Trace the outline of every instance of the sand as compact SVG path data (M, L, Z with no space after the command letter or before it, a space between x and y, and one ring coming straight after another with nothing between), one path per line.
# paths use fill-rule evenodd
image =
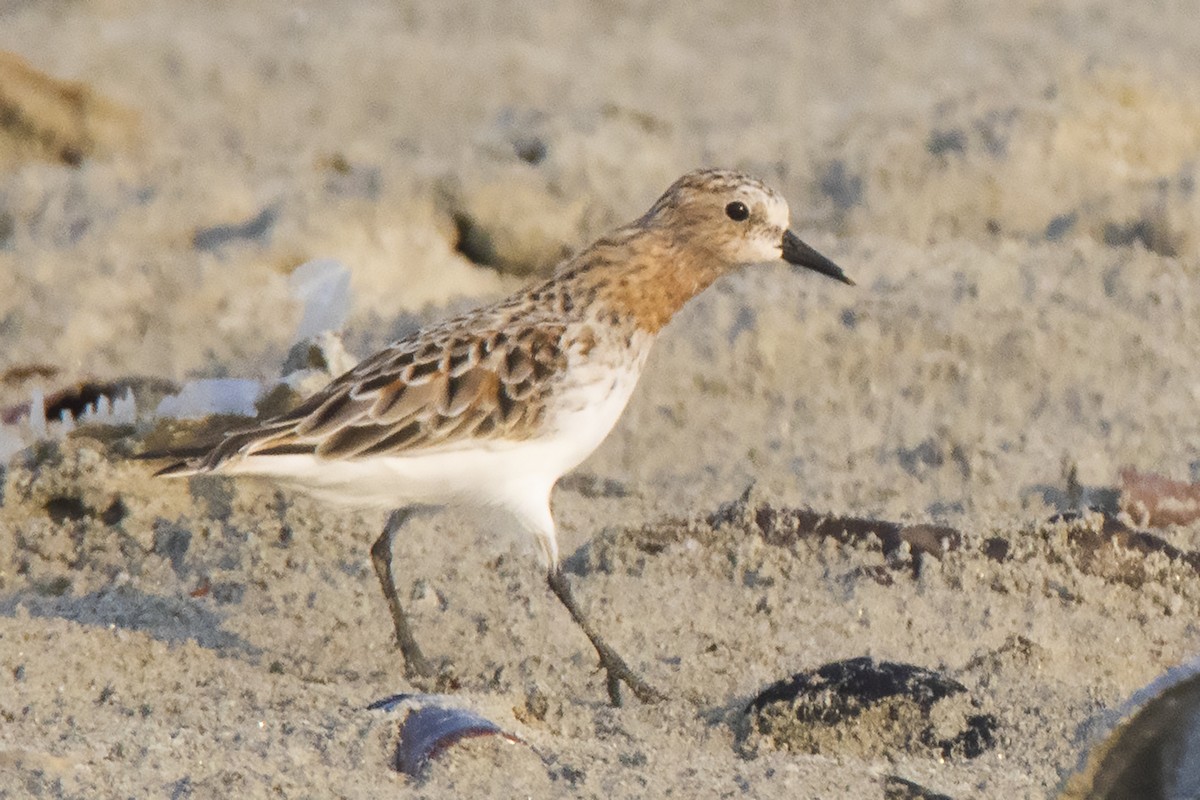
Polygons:
M0 310L0 406L89 379L277 378L301 315L286 278L309 258L338 258L353 274L346 346L359 356L423 322L514 289L608 227L636 216L679 174L701 164L751 169L786 193L797 231L859 281L856 289L768 264L725 279L688 307L663 335L627 412L607 443L557 490L554 503L577 597L611 641L670 700L609 708L589 644L545 589L533 546L482 520L450 515L418 521L397 545L400 585L426 653L451 663L456 698L529 744L484 737L453 748L418 781L391 768L401 714L365 710L372 701L412 689L401 668L366 551L382 523L253 483L154 480L147 465L126 459L146 430L88 431L12 455L0 484L0 797L882 797L890 775L957 798L1048 797L1081 755L1080 727L1199 650L1200 577L1163 553L1089 552L1078 543L1104 519L1049 523L1053 514L1112 500L1121 467L1200 479L1199 227L1200 21L1183 3L1153 9L1112 2L689 3L209 3L102 1L0 4L0 49L71 87L30 86L0 72ZM928 667L965 686L971 709L997 719L995 742L974 759L905 746L868 716L845 746L828 736L815 752L753 731L744 708L768 683L859 655ZM908 546L886 557L878 542L778 537L754 523L763 506L955 528L961 545L913 566ZM1200 525L1152 531L1181 551L1200 550Z

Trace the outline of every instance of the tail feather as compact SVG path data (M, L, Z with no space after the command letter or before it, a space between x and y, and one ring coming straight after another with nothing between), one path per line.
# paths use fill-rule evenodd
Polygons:
M192 461L179 461L158 470L152 475L155 477L181 477L196 474L200 471L194 465Z
M315 451L315 445L297 441L291 437L292 424L288 423L277 424L249 429L242 429L229 432L220 441L203 445L144 452L134 457L138 460L172 460L154 473L154 477L182 477L219 470L222 465L240 456L253 453L272 454L297 453L310 453Z
M197 466L199 460L212 451L220 442L211 442L206 444L148 450L129 457L135 461L166 461L170 462L153 473L155 477L164 476L181 476L193 474L198 471Z

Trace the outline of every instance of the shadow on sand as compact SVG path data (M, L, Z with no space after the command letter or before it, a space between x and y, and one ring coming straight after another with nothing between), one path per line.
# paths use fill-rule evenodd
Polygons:
M0 598L0 616L14 617L21 608L31 616L63 619L83 625L143 632L155 639L170 643L180 643L192 640L204 648L242 657L257 658L263 651L239 636L222 630L223 618L189 598L167 597L147 594L136 589L121 587L75 597L67 595L53 596L35 592L20 592Z

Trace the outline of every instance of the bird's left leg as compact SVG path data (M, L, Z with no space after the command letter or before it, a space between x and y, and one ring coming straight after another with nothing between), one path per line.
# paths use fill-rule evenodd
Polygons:
M601 665L607 672L607 689L612 706L622 705L620 683L628 685L638 699L645 703L653 703L666 699L664 695L637 675L616 652L612 647L608 645L582 613L571 592L569 583L560 566L556 563L550 566L548 574L548 583L550 588L567 609L571 616L589 639L599 656Z
M526 499L520 508L514 508L521 523L536 536L548 568L547 581L550 589L566 608L577 625L583 630L599 656L601 665L607 674L607 689L611 704L621 706L620 684L625 683L642 702L651 703L665 699L664 695L638 676L617 653L599 634L582 612L571 591L570 584L559 563L555 526L549 506L550 485L536 487L518 495Z

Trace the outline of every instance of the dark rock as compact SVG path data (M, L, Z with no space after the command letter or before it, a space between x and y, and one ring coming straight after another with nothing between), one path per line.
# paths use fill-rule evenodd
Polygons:
M951 677L917 666L863 657L827 664L773 684L756 696L747 709L755 731L776 748L802 752L834 754L879 755L898 751L944 758L973 758L994 747L998 722L992 714L981 714L968 697L966 687Z
M1075 212L1072 212L1055 216L1047 225L1044 232L1044 237L1049 241L1058 241L1073 229L1078 220L1078 216Z
M51 498L46 502L44 507L47 513L55 523L60 524L69 521L78 521L90 515L90 511L84 504L80 498L72 496L60 496Z
M820 191L831 200L839 211L844 211L861 204L863 200L863 181L860 175L850 174L844 161L836 160L831 163L825 171L820 180Z
M169 523L164 520L160 520L155 524L153 550L155 554L165 557L169 560L173 571L178 575L182 575L185 567L184 560L191 543L191 532L181 526Z
M953 129L933 131L926 142L926 150L932 155L939 156L949 154L964 154L967 146L967 137L962 129Z
M909 780L889 774L884 781L884 800L954 800L950 796L935 792Z
M1130 246L1139 243L1149 251L1168 257L1178 256L1178 245L1165 220L1154 216L1121 223L1109 222L1103 230L1103 244L1116 247Z
M199 229L194 233L192 242L194 249L202 251L212 251L239 240L257 240L269 234L278 217L278 210L269 206L252 218L241 223L223 224Z

